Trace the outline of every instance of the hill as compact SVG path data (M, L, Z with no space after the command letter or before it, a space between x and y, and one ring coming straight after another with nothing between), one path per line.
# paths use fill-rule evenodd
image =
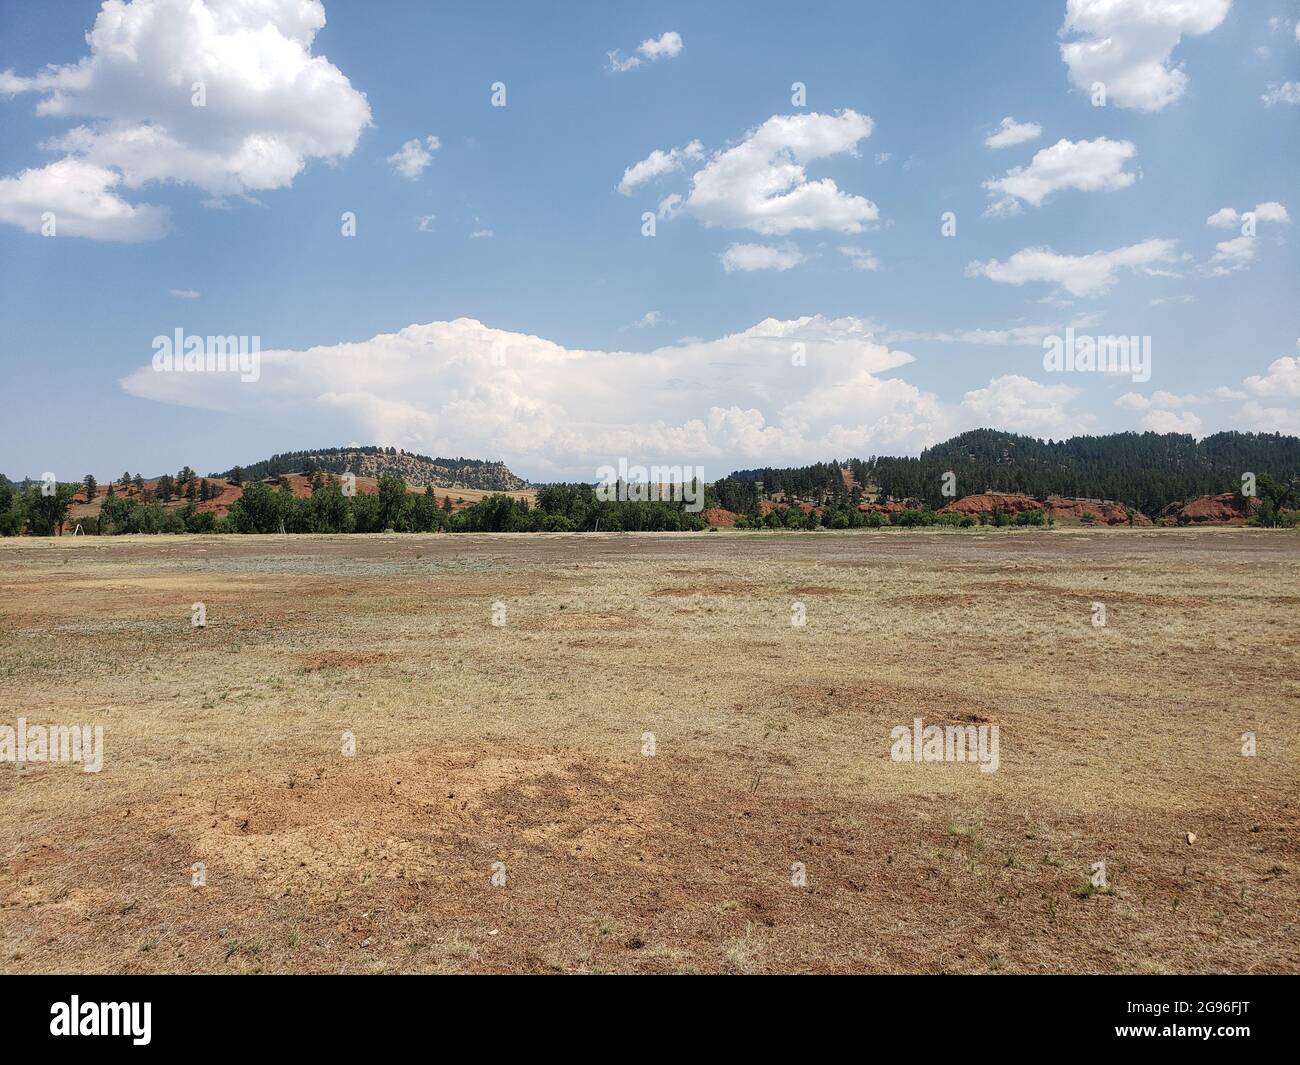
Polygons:
M942 494L943 474L955 473L957 493L1019 493L1042 500L1052 496L1123 503L1154 519L1174 505L1239 489L1243 472L1266 474L1282 484L1300 485L1300 438L1278 434L1224 432L1197 441L1189 435L1129 432L1052 441L987 429L966 432L923 451L919 457L874 457L791 468L769 468L737 471L717 484L719 503L732 510L747 510L759 481L765 496L774 494L821 503L841 497L855 484L867 495L920 501L937 508L951 501Z
M242 467L235 467L215 475L229 480L238 469L243 478L262 479L283 474L324 472L339 474L350 472L360 477L375 479L385 475L400 476L408 485L450 489L473 489L491 492L515 492L528 490L531 486L526 480L515 475L501 462L462 458L434 458L390 447L360 446L348 448L327 448L283 453Z

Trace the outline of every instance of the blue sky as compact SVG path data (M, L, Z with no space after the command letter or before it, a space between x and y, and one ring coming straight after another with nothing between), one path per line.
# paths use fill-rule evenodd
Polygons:
M310 5L274 0L195 13L188 5L138 0L100 16L98 3L5 1L0 14L0 346L8 401L0 432L0 470L11 476L223 468L283 450L357 442L504 460L525 477L590 479L609 460L703 464L710 479L735 468L910 451L980 424L1048 437L1136 428L1204 434L1227 428L1300 432L1300 263L1293 221L1300 210L1300 2L1001 3L995 10L959 3L566 5L559 16L527 4L326 3L321 26ZM260 379L152 370L153 338L180 328L190 335L259 336ZM1150 337L1151 377L1044 369L1042 339L1072 324L1078 334ZM641 182L624 173L658 150L664 172ZM1006 117L1018 143L987 145ZM205 108L191 107L194 78L206 85ZM342 212L356 213L356 237L339 232ZM506 106L491 106L492 83L505 83ZM657 213L654 237L642 236L642 213ZM1102 80L1107 104L1094 107L1089 87ZM943 212L955 213L956 235L941 235Z

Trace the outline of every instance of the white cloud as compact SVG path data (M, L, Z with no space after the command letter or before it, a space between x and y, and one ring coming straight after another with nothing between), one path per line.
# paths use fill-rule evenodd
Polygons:
M1271 363L1264 375L1251 376L1244 379L1243 383L1248 391L1255 396L1268 399L1280 398L1300 400L1300 359L1288 356L1284 356Z
M648 157L634 164L626 169L618 185L618 192L628 196L639 186L665 174L680 170L686 162L696 162L704 157L703 144L698 140L693 140L685 146L666 151L658 149L653 150Z
M764 235L783 235L798 230L828 230L854 234L879 217L878 208L870 200L841 191L832 179L808 180L805 170L806 163L847 152L854 153L858 142L871 135L873 119L848 109L833 115L814 113L774 116L748 132L737 145L714 154L693 177L691 191L676 209L710 226L748 229Z
M804 262L806 258L795 245L788 243L778 246L748 243L733 243L719 256L726 272L747 272L763 270L785 271Z
M1046 385L1019 375L1005 375L992 379L987 387L967 392L961 404L963 411L974 417L979 425L1044 436L1065 436L1088 432L1096 419L1092 415L1075 413L1068 410L1069 402L1079 394L1079 389L1065 384Z
M1044 324L1021 324L999 329L984 328L938 331L883 330L882 337L891 343L905 343L917 340L947 343L958 343L982 346L1022 346L1041 347L1043 339L1050 335L1061 335L1068 326L1078 330L1084 330L1096 325L1100 319L1095 315L1082 315L1067 323L1059 322Z
M1222 397L1244 400L1234 419L1242 428L1263 432L1279 432L1300 435L1300 357L1284 356L1270 363L1264 374L1249 376L1243 380L1244 391L1221 389Z
M917 450L952 434L959 412L905 380L880 376L908 365L913 358L878 341L865 322L816 316L787 321L767 319L748 329L715 340L683 342L643 352L568 349L539 337L493 329L469 318L414 326L359 342L316 347L305 351L263 350L260 381L241 384L236 375L154 372L143 350L139 369L122 382L130 394L163 402L225 410L272 425L288 416L301 425L328 425L335 436L380 442L431 454L452 453L498 457L541 479L592 475L595 466L619 454L672 462L701 462L712 478L737 465L815 461L836 454ZM791 365L796 343L804 346L806 365Z
M1037 123L1029 122L1023 123L1017 122L1011 115L1003 118L998 128L985 139L986 147L997 149L1014 146L1041 137L1042 127Z
M981 276L996 282L1017 285L1034 282L1055 283L1073 296L1086 296L1098 294L1115 284L1119 270L1140 268L1149 263L1167 261L1173 258L1175 241L1152 238L1127 247L1080 256L1060 255L1045 247L1027 248L1015 253L1006 261L973 262L967 267L966 276Z
M1050 193L1065 189L1088 191L1111 191L1124 188L1134 183L1136 175L1124 169L1125 164L1136 154L1134 145L1127 141L1113 141L1100 137L1092 141L1072 142L1064 139L1037 152L1028 166L1010 169L1003 178L986 180L984 187L991 196L1000 194L1003 198L992 205L988 212L995 215L1014 213L1014 209L1003 204L1006 197L1039 207Z
M161 238L168 230L168 213L165 208L146 204L132 205L113 191L123 181L119 172L72 158L66 158L43 167L25 170L13 177L0 178L0 222L17 225L31 233L41 233L47 215L52 216L55 235L75 236L108 241L141 241Z
M1257 222L1262 221L1289 224L1291 220L1285 206L1275 200L1255 205L1253 213ZM1243 218L1234 207L1223 207L1205 219L1207 225L1222 228L1234 228Z
M1220 208L1206 219L1207 225L1222 228L1232 228L1240 224L1243 232L1237 237L1217 243L1215 253L1202 269L1211 276L1225 276L1247 269L1256 256L1258 248L1256 223L1289 224L1291 220L1285 206L1275 201L1256 204L1252 211L1240 213L1233 207Z
M667 31L658 38L650 38L641 42L637 49L637 54L623 59L618 49L607 53L609 69L614 72L623 72L634 69L642 65L643 60L652 62L665 58L675 58L683 49L683 39L677 31Z
M651 328L660 324L663 320L661 312L656 310L652 310L645 313L637 322L633 323L632 328L640 329Z
M671 218L677 211L684 201L684 197L676 193L672 193L662 199L659 203L657 209L657 218Z
M1291 408L1275 406L1270 407L1253 400L1248 400L1238 409L1233 422L1243 430L1261 432L1275 432L1293 435L1300 435L1300 407Z
M1300 105L1300 82L1295 81L1271 82L1267 90L1261 97L1266 106L1274 106L1278 104L1295 105Z
M201 294L199 291L191 289L170 289L168 294L175 298L191 300L200 298Z
M1189 405L1200 403L1202 399L1194 395L1178 395L1162 390L1157 390L1147 396L1132 392L1121 395L1115 402L1115 406L1130 410L1177 410Z
M1234 273L1246 269L1256 255L1256 237L1243 235L1216 244L1216 250L1209 263L1209 270L1211 274L1218 276Z
M1181 68L1170 64L1172 53L1184 35L1206 35L1220 25L1229 11L1231 0L1068 0L1062 34L1061 54L1074 84L1088 94L1097 81L1105 85L1108 103L1149 112L1160 110L1182 97L1189 79Z
M1270 201L1265 203L1257 204L1254 210L1257 221L1277 222L1284 224L1289 224L1291 220L1285 206L1275 201Z
M63 159L0 181L0 220L33 230L32 213L51 209L59 217L59 233L108 240L154 240L166 232L165 208L127 202L121 191L171 181L201 188L219 205L224 197L288 187L311 159L335 159L349 155L372 117L366 99L327 58L311 55L312 42L326 19L318 0L199 3L137 0L104 4L87 39L91 53L74 64L47 67L32 77L0 72L0 93L40 93L37 114L60 119L85 117L91 120L50 139L44 147L66 153ZM201 83L205 106L194 106L195 83Z
M848 258L853 268L859 270L872 272L878 270L880 265L878 258L868 250L852 246L840 246L840 252Z
M663 58L673 58L680 54L683 48L683 42L679 32L669 30L656 39L651 38L642 42L638 48L638 52L648 60L653 61Z
M488 239L494 237L494 231L489 228L482 228L471 232L470 237L472 239Z
M405 142L398 151L386 158L386 162L392 165L394 173L410 180L417 180L433 160L433 152L442 147L438 136L431 135L424 138L413 138Z
M433 232L433 224L437 218L436 214L422 215L416 216L417 226L417 230L421 232Z
M1170 433L1190 434L1196 436L1201 435L1202 421L1195 413L1187 412L1181 414L1168 410L1152 410L1143 416L1139 424L1143 429L1161 434Z
M358 439L433 454L469 454L500 459L537 480L593 478L595 467L618 455L636 456L639 462L702 463L710 480L738 467L824 461L828 455L916 452L965 429L986 426L1059 438L1096 429L1093 415L1072 409L1079 390L1070 384L1043 384L1015 375L1001 376L950 404L898 376L915 360L881 339L869 321L814 316L788 320L766 319L747 329L711 340L688 338L644 352L570 349L537 336L496 330L468 318L416 325L358 342L262 352L260 380L241 384L235 374L154 373L147 350L140 353L140 368L121 382L127 393L156 401L216 410L237 410L246 421L319 427L340 439ZM805 355L798 366L790 358L796 350Z

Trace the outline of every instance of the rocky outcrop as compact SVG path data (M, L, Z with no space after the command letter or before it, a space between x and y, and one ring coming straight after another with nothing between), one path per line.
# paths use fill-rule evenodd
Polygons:
M1220 524L1225 525L1244 525L1248 514L1241 509L1242 500L1233 492L1200 497L1187 503L1175 503L1165 507L1160 516L1162 524L1179 525ZM1248 501L1248 509L1252 514L1260 505L1258 498L1252 498Z
M966 496L955 500L940 508L939 513L953 513L977 517L982 514L991 515L997 508L1009 515L1015 515L1033 509L1046 509L1045 504L1023 494L986 492Z
M435 488L468 488L492 491L521 491L531 487L527 481L514 475L503 462L459 462L455 460L434 460L407 452L392 452L361 450L304 455L302 469L316 468L339 474L349 471L358 476L377 479L385 475L399 476L410 485L422 487L431 485Z
M866 513L874 512L889 515L899 514L910 508L905 503L893 500L884 502L874 502L860 503L858 507L859 511Z
M1006 493L986 492L963 497L942 507L939 513L954 513L976 517L990 515L997 509L1010 516L1037 509L1043 510L1045 516L1057 523L1094 523L1114 526L1130 524L1129 510L1122 503L1106 500L1070 498L1052 495L1042 502L1022 493ZM1151 526L1151 520L1139 512L1133 511L1132 525Z
M1084 522L1086 516L1091 516L1092 521L1110 526L1130 525L1130 510L1121 503L1105 500L1066 498L1058 496L1049 496L1044 505L1046 514L1058 523L1075 521ZM1134 509L1131 522L1135 526L1152 526L1152 520Z

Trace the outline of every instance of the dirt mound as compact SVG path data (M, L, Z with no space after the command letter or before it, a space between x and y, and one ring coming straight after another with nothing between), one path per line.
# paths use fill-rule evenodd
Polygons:
M721 507L706 508L702 513L702 517L710 526L727 528L734 527L739 517L736 513Z

